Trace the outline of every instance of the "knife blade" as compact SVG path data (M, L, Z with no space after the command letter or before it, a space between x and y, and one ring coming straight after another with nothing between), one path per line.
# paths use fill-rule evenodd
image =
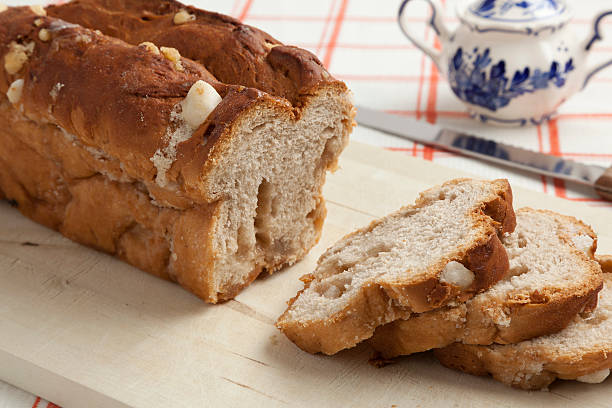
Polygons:
M535 173L591 186L604 198L612 201L612 167L607 169L601 166L584 164L572 160L537 152L450 129L405 117L364 107L358 106L356 120L358 124L427 145L471 157L524 170Z

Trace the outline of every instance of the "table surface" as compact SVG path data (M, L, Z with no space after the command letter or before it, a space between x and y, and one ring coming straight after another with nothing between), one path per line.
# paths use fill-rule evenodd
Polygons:
M612 69L600 73L583 92L575 96L560 108L559 115L553 120L540 126L516 129L487 127L471 120L433 64L404 38L397 27L395 17L399 1L337 0L310 0L306 2L267 0L197 0L189 2L200 7L231 15L268 32L285 43L306 48L317 55L334 76L345 81L354 92L356 103L479 134L489 138L584 162L609 166L612 161L612 104L606 102L612 92ZM440 151L357 126L352 139L380 146L487 178L507 177L512 184L587 205L612 209L612 204L601 200L588 189L545 177L541 177L486 164ZM0 408L53 407L53 404L0 382ZM609 0L590 0L575 8L574 26L577 34L585 38L592 29L591 20L600 10L610 7ZM424 23L427 19L427 5L414 5L413 26L429 43L435 44L434 32ZM597 45L591 58L603 61L612 54L612 43L609 39ZM453 14L454 0L447 0L444 5L447 10L449 24L456 24ZM10 0L5 2L10 5L29 4L33 2ZM603 25L612 25L612 18ZM579 0L568 0L571 5Z

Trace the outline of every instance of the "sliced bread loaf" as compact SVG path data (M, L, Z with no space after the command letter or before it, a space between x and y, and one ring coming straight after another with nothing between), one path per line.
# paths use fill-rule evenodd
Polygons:
M232 299L259 275L273 272L301 260L318 241L326 214L322 191L327 171L334 170L353 126L352 96L346 85L330 76L316 57L304 50L283 45L262 32L223 15L191 9L188 14L179 2L160 0L100 0L65 4L84 20L98 25L104 32L131 40L136 27L149 26L152 30L131 45L113 37L44 14L44 10L13 6L0 13L0 85L0 159L0 196L10 199L22 213L78 242L114 255L147 272L177 282L210 304ZM190 60L169 46L179 41L199 62ZM273 84L266 87L273 95L247 86ZM234 85L217 82L218 73Z
M431 310L453 302L462 302L501 279L508 270L508 258L497 234L513 231L516 223L513 209L511 188L506 180L487 181L457 179L423 192L414 204L373 222L367 227L344 237L321 256L314 273L301 277L306 286L289 303L288 309L278 318L277 325L289 338L305 351L331 354L353 346L372 335L376 327L394 320L408 317L410 313Z
M458 306L443 308L413 316L406 320L398 320L378 328L370 341L374 348L387 358L443 347L455 342L485 345L496 343L504 344L517 342L539 336L558 332L567 326L578 312L596 306L597 296L603 284L601 269L593 259L597 241L591 228L574 218L547 211L525 208L517 212L517 229L502 239L510 260L510 272L506 277L486 291Z
M612 367L612 274L606 273L604 277L604 287L599 296L598 306L592 313L577 315L569 326L561 332L510 345L479 346L456 343L435 351L435 355L445 366L476 375L491 374L496 380L515 387L525 389L544 389L556 379L576 380L591 383L599 383L606 379Z

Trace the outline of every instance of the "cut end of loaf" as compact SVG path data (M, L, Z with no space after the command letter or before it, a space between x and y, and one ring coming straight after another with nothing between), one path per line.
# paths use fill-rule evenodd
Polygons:
M260 106L245 113L221 142L221 153L209 159L216 162L213 171L207 175L210 197L218 201L219 209L212 246L215 254L213 276L209 276L212 290L218 300L229 299L264 270L270 273L303 257L318 240L326 213L322 192L326 171L334 168L340 154L348 142L348 135L352 128L352 106L347 92L338 92L336 87L322 88L303 108L298 119L274 106Z
M488 208L496 208L495 213L513 218L510 187L505 179L492 182L463 179L450 182L422 193L415 205L404 208L342 239L320 257L317 268L307 281L304 290L290 302L288 309L278 320L277 326L299 346L309 351L319 351L330 354L354 345L371 335L377 326L412 312L432 309L477 291L475 287L486 281L488 286L501 278L507 269L508 264L497 235L504 225L512 225L514 221L504 224L504 219L494 220L483 212ZM451 261L463 265L462 273L442 273ZM472 254L480 248L487 248L475 263Z

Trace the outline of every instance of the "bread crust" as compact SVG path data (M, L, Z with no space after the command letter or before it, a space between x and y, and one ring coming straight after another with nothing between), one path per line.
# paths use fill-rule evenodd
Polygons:
M131 44L139 44L146 41L152 42L159 46L165 46L177 48L183 56L201 63L221 82L255 88L272 95L286 99L296 106L303 104L302 99L324 84L333 83L342 84L329 75L315 55L305 50L282 44L268 34L254 27L246 25L231 17L212 12L197 9L172 0L75 0L64 4L47 6L48 14L89 28L101 30L105 34L121 39ZM174 17L181 9L195 17L193 21L178 25L174 23Z
M514 226L516 221L498 217L514 218L511 188L507 180L495 180L498 187L496 194L483 204L481 211L474 215L481 223L488 223L485 229L486 233L469 248L457 256L456 261L460 262L474 273L475 279L470 287L462 289L448 283L440 281L439 273L451 259L442 260L437 264L430 267L432 273L424 280L410 283L402 282L374 282L360 288L360 292L339 312L327 319L304 322L293 321L289 316L289 312L295 302L314 280L314 275L307 275L301 278L306 286L293 298L289 301L287 309L278 319L276 325L283 333L299 347L310 353L334 354L343 349L352 347L358 343L372 336L376 327L395 320L407 318L411 313L435 309L454 301L464 300L487 288L504 276L508 269L508 258L498 236ZM383 221L375 220L367 227L347 235L343 240L373 229ZM429 193L437 189L435 187L422 193L416 201L415 206L425 205ZM482 212L485 208L492 209L489 214L499 218L493 220ZM450 185L468 181L468 179L457 179L445 183ZM318 263L326 256L324 253Z
M352 128L353 110L345 84L334 79L316 82L296 107L286 100L254 88L221 83L201 64L182 57L182 70L176 69L175 63L148 50L51 17L37 16L28 7L13 7L0 14L0 61L4 61L14 44L33 44L32 51L18 72L12 73L0 68L0 119L12 126L0 128L0 196L11 200L23 214L79 242L115 255L154 275L177 282L206 301L214 303L232 298L264 270L272 272L303 257L319 238L325 213L324 201L321 194L325 171L333 168ZM285 258L257 260L243 282L219 287L215 266L220 256L213 244L220 221L220 206L227 197L211 180L236 143L242 125L256 115L270 115L293 124L298 122L309 106L327 95L335 95L340 102L342 136L337 150L321 160L321 174L312 212L313 240ZM167 173L168 187L156 184L157 170L150 158L168 143L166 133L171 127L172 109L185 98L192 84L199 80L207 81L222 96L222 101L188 140L176 146L176 157ZM14 107L4 95L16 79L24 79L22 98ZM49 32L49 38L39 35L41 29ZM264 33L251 41L264 41Z
M574 322L564 330L555 335L525 341L516 344L484 346L455 343L434 351L437 358L444 366L475 375L492 375L496 380L511 386L527 390L533 390L546 388L557 379L580 380L582 376L589 375L604 370L612 369L612 342L609 337L609 326L604 326L608 321L611 302L612 274L604 273L604 287L600 294L600 302L604 311L596 310L576 316Z
M504 350L497 350L493 353L486 349L486 346L480 346L455 343L443 348L434 350L435 356L444 366L470 374L479 376L492 375L494 379L513 387L528 390L534 390L545 389L557 379L576 380L580 377L607 369L612 369L612 350L608 348L581 353L579 358L542 359L538 353L531 354L525 353L518 356L510 349ZM524 369L527 367L536 367L536 370Z
M478 316L479 312L470 310L464 305L448 309L440 313L433 312L412 316L405 320L398 320L378 328L369 342L376 351L384 358L389 358L421 352L444 347L459 341L465 344L483 345L498 344L511 344L539 336L558 332L566 327L577 314L587 309L595 309L597 302L597 295L602 286L600 285L591 290L588 294L581 296L571 296L561 300L539 304L529 304L509 302L506 312L512 323L507 327L491 324L490 317Z
M479 293L485 290L503 278L508 270L509 266L506 252L498 236L494 233L466 251L459 262L474 273L474 280L470 288L461 288L445 282L440 281L436 276L412 285L406 285L383 282L381 286L393 302L416 313L420 313L439 308L451 302L464 302Z
M596 260L600 265L604 273L612 273L612 256L610 255L598 255L600 256L596 256Z
M405 320L398 320L378 328L369 342L385 359L447 346L454 342L479 345L516 343L531 338L558 332L566 327L578 313L593 310L597 303L597 296L603 285L601 270L591 257L597 246L597 238L591 228L573 217L563 216L550 211L525 208L518 211L551 215L567 225L572 225L594 240L588 256L574 247L570 237L560 236L561 240L572 246L573 254L581 260L581 268L587 269L578 289L575 284L570 290L554 287L534 290L525 294L518 294L498 301L495 297L486 303L470 302L412 316ZM492 311L503 315L503 322L496 323L491 315Z

